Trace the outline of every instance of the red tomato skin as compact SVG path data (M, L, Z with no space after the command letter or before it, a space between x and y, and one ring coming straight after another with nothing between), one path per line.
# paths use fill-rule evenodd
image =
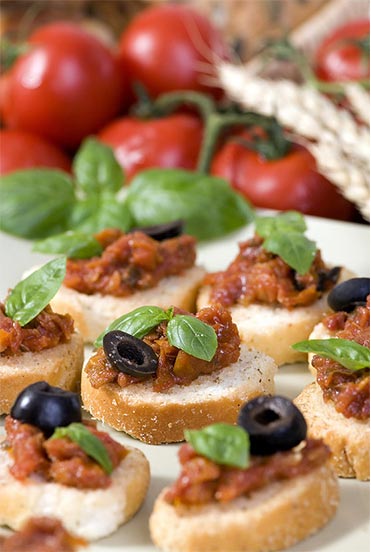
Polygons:
M256 207L279 210L296 210L308 215L343 220L353 220L355 213L355 207L343 197L332 183L316 171L316 162L310 152L300 146L294 145L289 153L283 158L269 161L264 159L257 153L248 149L238 143L228 142L214 156L211 167L211 174L225 178L235 189L239 191Z
M338 28L325 39L319 47L316 53L315 60L315 70L317 75L321 80L328 81L351 81L363 79L367 79L370 74L370 68L369 61L364 55L359 46L353 44L348 40L355 39L360 39L366 37L370 32L370 21L363 19L350 22Z
M41 27L32 34L29 40L31 49L17 60L10 70L10 77L4 102L4 118L6 127L26 130L37 133L63 147L76 148L84 137L97 131L125 107L127 95L123 71L116 56L98 39L82 29L77 24L58 22Z
M69 172L71 171L71 162L68 156L56 146L50 143L40 136L21 130L2 129L0 132L0 174L4 175L17 170L41 167L45 167L59 169Z
M97 135L100 140L113 148L117 160L125 171L125 181L128 182L141 170L154 167L196 169L202 139L203 129L202 123L196 116L181 113L171 115L163 118L146 121L130 117L121 118L111 123Z
M207 64L210 68L215 59L228 59L228 48L219 30L203 15L186 5L158 5L144 10L135 17L122 34L120 40L120 56L124 69L128 71L132 82L138 82L142 83L150 96L154 98L162 93L185 89L204 92L208 92L216 97L220 97L220 89L208 86L203 80L207 72L203 66Z

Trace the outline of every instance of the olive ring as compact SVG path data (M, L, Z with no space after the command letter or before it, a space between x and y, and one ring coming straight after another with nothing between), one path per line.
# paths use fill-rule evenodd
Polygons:
M238 419L238 425L245 429L249 435L250 441L250 452L254 455L269 455L279 451L289 450L296 446L306 438L307 428L306 422L301 412L288 398L278 396L260 396L248 402L241 408Z

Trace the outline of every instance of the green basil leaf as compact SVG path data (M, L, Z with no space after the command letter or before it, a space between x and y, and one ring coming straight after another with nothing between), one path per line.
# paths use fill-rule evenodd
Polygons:
M112 463L106 448L100 439L92 433L91 433L87 427L80 423L71 423L69 426L56 428L53 434L50 438L52 439L57 438L62 438L67 437L79 445L84 452L98 463L104 470L108 474L112 473L113 469Z
M162 322L170 319L170 313L157 306L143 306L125 314L112 322L98 337L94 343L95 348L102 346L104 335L110 331L115 330L121 330L139 339L143 337Z
M303 352L314 353L324 357L334 360L343 366L354 371L369 367L370 367L370 350L367 348L353 341L337 338L329 338L331 339L317 340L310 340L302 341L292 345L292 348L298 351Z
M167 336L169 343L176 347L197 358L209 361L214 357L218 343L215 330L211 326L192 316L186 315L175 315L169 322L167 328Z
M69 175L61 171L45 169L32 169L13 172L1 178L0 183L0 230L21 237L29 239L38 239L67 230L68 216L76 201L72 180Z
M21 281L17 284L8 296L5 303L5 312L7 316L14 320L18 321L21 326L24 326L34 318L46 307L57 292L61 285L64 279L66 270L66 257L60 257L50 261Z
M67 231L65 233L53 236L40 241L35 242L32 250L43 253L60 254L64 254L69 258L90 258L94 256L100 255L103 250L102 245L92 235L77 231Z
M132 226L132 217L129 209L125 201L120 200L112 193L106 192L99 196L90 198L77 202L74 209L71 214L70 221L70 226L75 229L87 233L94 234L106 228L118 228L125 232Z
M73 169L76 179L76 184L78 191L82 192L85 197L93 196L105 191L116 192L122 187L124 178L122 169L115 157L112 148L93 138L91 137L84 140L75 157L73 163Z
M262 237L267 238L272 234L276 232L295 232L304 233L306 230L306 223L302 214L296 211L288 211L273 217L256 217L255 223L256 233Z
M178 169L150 169L141 172L133 179L129 188L127 198L128 204L137 225L142 226L154 225L180 219L185 220L185 231L201 240L216 238L236 230L252 220L255 214L245 199L233 190L225 180L199 173Z
M249 463L249 453L250 445L248 433L243 428L222 423L217 423L198 430L185 430L184 434L186 439L192 446L196 452L217 463L244 469L248 467Z
M280 256L287 264L300 274L306 274L309 270L316 254L316 243L310 240L300 233L296 232L276 232L272 234L264 241L263 246L266 250Z

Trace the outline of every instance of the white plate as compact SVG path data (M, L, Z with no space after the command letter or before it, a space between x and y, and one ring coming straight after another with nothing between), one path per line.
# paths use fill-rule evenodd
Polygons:
M323 529L317 534L291 548L291 552L348 552L353 549L359 552L369 551L369 483L340 479L341 501L336 517ZM120 550L127 552L154 552L155 548L151 543L148 528L148 520L155 498L163 487L173 481L178 473L178 464L176 454L178 446L174 445L156 446L145 445L114 431L110 431L117 440L134 445L143 450L151 464L152 480L147 498L141 510L135 517L112 536L90 545L86 550L90 552L114 552ZM316 240L322 250L324 259L329 263L345 265L360 276L369 276L369 227L362 225L336 222L323 219L308 217L308 236ZM8 288L16 284L24 270L45 261L47 257L31 253L31 243L0 234L1 267L0 280L0 301L4 298ZM237 243L251 234L251 228L246 228L229 237L199 246L199 262L211 271L222 269L233 259L238 249ZM311 377L305 365L298 364L281 368L276 380L277 392L293 398L311 381Z

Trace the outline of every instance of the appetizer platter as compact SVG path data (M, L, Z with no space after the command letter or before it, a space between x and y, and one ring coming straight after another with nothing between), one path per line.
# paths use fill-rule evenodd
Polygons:
M98 428L109 433L115 440L128 447L136 447L144 453L150 464L151 478L148 494L139 512L128 522L111 535L88 545L84 550L95 552L107 552L118 549L124 549L129 552L153 552L157 549L151 541L149 529L149 519L156 499L164 487L171 485L178 476L180 468L177 457L179 444L150 445L129 437L98 422ZM293 552L307 552L315 550L319 552L344 552L352 546L361 552L369 549L369 483L351 479L340 479L340 503L334 518L316 534L290 548ZM341 265L346 267L359 277L369 276L369 228L365 225L346 223L311 217L306 217L309 238L315 240L320 248L327 263L331 266ZM3 234L0 234L0 246L3 257L0 278L0 296L5 297L9 288L13 286L31 267L46 262L51 257L30 251L32 246L29 242ZM253 225L249 225L221 239L197 244L197 264L204 267L208 272L224 269L235 257L238 252L238 243L251 237L253 232ZM275 378L276 386L276 393L293 399L314 379L304 362L281 366ZM85 346L86 359L91 356L91 346ZM4 415L0 420L3 435Z

